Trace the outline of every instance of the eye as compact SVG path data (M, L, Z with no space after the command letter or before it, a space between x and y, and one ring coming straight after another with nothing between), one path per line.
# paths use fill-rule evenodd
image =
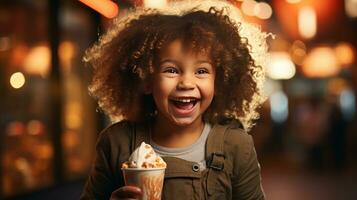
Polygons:
M163 71L163 73L168 73L177 74L178 72L178 70L176 68L172 67L167 67L169 68L165 68Z
M204 68L201 68L197 70L196 74L206 74L210 72L208 70Z

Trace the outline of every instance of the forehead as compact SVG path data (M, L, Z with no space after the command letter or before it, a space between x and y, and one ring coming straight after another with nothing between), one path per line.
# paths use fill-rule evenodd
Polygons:
M159 53L159 59L161 60L167 58L175 58L177 59L190 57L199 60L206 60L210 61L211 59L209 53L211 52L207 49L192 48L192 44L184 45L184 44L181 40L177 39L176 40L169 42Z

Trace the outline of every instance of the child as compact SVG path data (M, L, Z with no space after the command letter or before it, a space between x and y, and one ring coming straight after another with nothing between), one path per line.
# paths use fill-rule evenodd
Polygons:
M84 190L81 199L113 199L140 198L141 193L140 188L124 185L123 175L120 169L123 162L127 161L132 151L143 141L151 144L158 154L162 156L167 164L162 199L265 199L261 185L260 168L254 148L252 137L246 133L252 126L252 120L258 117L256 109L264 99L261 90L262 82L264 78L263 67L266 50L265 35L257 28L241 21L237 9L225 1L207 0L178 3L162 10L138 9L113 25L97 44L87 51L85 60L94 67L93 81L89 89L91 93L98 101L101 108L115 121L121 121L108 127L101 133L97 143L95 163Z

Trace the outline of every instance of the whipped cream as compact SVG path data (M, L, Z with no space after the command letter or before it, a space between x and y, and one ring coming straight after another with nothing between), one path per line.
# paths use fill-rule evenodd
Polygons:
M151 145L147 144L143 141L140 146L133 152L129 158L129 160L122 164L122 168L126 169L127 168L166 168L166 164L162 158L158 155L155 152Z

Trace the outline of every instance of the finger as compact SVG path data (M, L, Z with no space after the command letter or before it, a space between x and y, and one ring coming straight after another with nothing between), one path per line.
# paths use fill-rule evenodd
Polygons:
M139 187L131 186L124 186L114 191L112 194L113 197L122 198L139 198L142 194L142 192L140 188Z

